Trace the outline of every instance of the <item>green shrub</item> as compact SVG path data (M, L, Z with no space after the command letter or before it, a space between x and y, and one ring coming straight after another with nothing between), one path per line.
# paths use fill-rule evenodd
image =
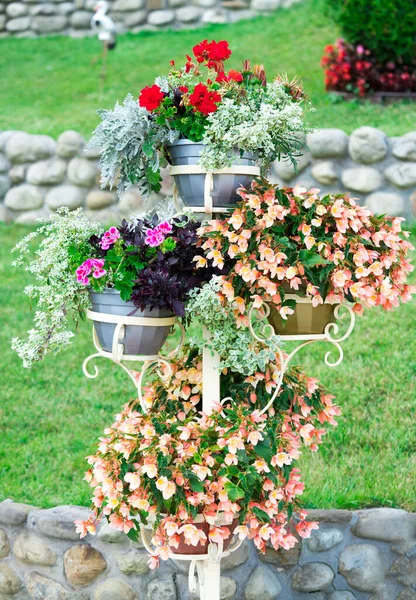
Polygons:
M326 0L330 13L341 29L343 35L347 41L354 45L361 44L372 52L375 58L382 62L399 61L409 64L416 62L416 0Z

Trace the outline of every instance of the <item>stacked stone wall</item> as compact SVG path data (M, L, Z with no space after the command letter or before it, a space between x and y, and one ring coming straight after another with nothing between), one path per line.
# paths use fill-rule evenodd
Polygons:
M105 223L114 222L143 210L144 204L137 189L131 188L120 200L114 191L99 189L99 156L94 152L85 152L85 139L76 131L66 131L60 135L57 141L46 135L31 135L25 132L3 131L0 135L0 220L31 224L39 217L47 216L61 206L67 206L72 209L83 206L91 218ZM341 129L325 129L308 135L306 140L309 150L299 159L297 174L289 161L276 162L272 167L271 180L286 186L302 185L307 188L317 187L324 193L348 192L375 212L414 219L416 215L416 131L396 138L388 138L381 130L365 126L356 130L349 136ZM172 193L172 179L165 170L161 194L150 199L150 204Z
M416 600L416 515L399 509L377 508L352 512L347 510L312 510L309 515L321 525L309 540L301 540L295 548L286 551L267 548L266 555L259 555L252 543L246 542L234 553L222 560L221 600ZM199 596L190 593L187 584L188 563L170 560L154 571L149 570L147 553L141 545L131 542L123 532L115 530L106 524L100 525L97 535L80 540L74 526L74 520L88 518L89 509L72 506L62 506L50 509L40 509L24 504L5 501L0 504L0 600L196 600Z
M109 8L108 14L113 20L119 33L123 33L127 31L138 32L142 30L156 30L166 28L182 29L207 23L227 23L254 17L255 15L267 13L280 7L286 8L301 0L222 0L140 0L108 0ZM96 0L0 0L0 38L13 36L20 37L35 37L49 35L68 35L72 37L82 37L93 35L90 24Z

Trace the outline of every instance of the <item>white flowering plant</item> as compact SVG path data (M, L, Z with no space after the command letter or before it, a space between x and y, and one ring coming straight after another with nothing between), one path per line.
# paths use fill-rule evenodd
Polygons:
M305 110L308 106L303 90L296 80L291 82L285 77L278 76L272 81L267 81L263 66L251 67L249 61L245 61L241 70L226 70L225 63L232 54L226 41L204 41L193 47L193 57L187 56L187 63L178 69L173 60L167 76L156 78L155 83L142 89L137 103L130 94L122 105L116 104L115 110L99 110L101 121L88 147L100 149L101 158L102 186L117 184L120 194L133 184L138 184L145 195L161 189L160 167L170 162L170 146L180 138L203 143L205 147L200 159L201 166L209 171L229 166L236 153L253 153L264 174L273 160L288 159L296 166L296 159L305 147L304 133L310 129L303 123Z

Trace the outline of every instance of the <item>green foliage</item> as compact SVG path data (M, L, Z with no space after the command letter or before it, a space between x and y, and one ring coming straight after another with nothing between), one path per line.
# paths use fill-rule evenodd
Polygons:
M355 45L361 44L367 49L381 62L398 61L408 64L416 63L416 2L412 0L327 0L329 12L340 27L343 34L347 41Z

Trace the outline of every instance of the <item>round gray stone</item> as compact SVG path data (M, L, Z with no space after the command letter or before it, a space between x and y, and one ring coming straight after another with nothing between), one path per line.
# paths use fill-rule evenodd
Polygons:
M147 599L150 600L177 600L177 592L176 588L175 583L172 576L169 576L152 580L149 584L147 589L148 594Z
M0 132L0 150L1 152L5 152L7 143L10 139L13 136L17 133L22 133L22 132L14 130L6 130Z
M339 529L333 528L332 529L320 530L314 531L311 537L306 542L308 549L313 552L321 552L326 551L332 548L338 544L343 540L343 534Z
M3 593L7 595L13 595L17 593L20 589L22 585L20 579L12 568L8 563L0 563L0 593Z
M22 16L24 17L13 18L15 19L10 19L6 24L6 29L11 32L15 33L16 32L24 31L30 28L31 18L27 16Z
M281 593L281 585L274 572L266 566L257 566L251 574L245 586L244 595L245 600L274 600Z
M27 15L28 9L26 5L22 3L17 2L13 2L9 4L8 4L6 9L6 13L9 18L14 18L21 17Z
M71 14L70 19L70 26L76 29L88 29L91 27L91 23L92 13L88 11L82 10L77 10Z
M38 510L32 513L28 522L29 527L38 529L42 533L47 536L64 540L75 541L80 540L79 535L76 531L75 520L85 520L92 514L89 509L82 507L68 505L63 505L54 508Z
M310 150L312 157L317 158L338 158L346 156L348 148L348 137L346 133L339 129L330 128L307 134L306 143Z
M293 589L303 592L316 592L326 590L327 588L332 582L335 576L333 570L326 563L312 562L301 566L293 575L292 580L292 585Z
M221 24L228 23L229 19L228 12L221 8L217 7L211 9L205 10L202 19L203 23Z
M337 183L338 179L338 175L335 163L331 161L319 161L312 166L311 173L314 178L320 183L324 185L331 185Z
M381 173L374 168L364 166L355 168L347 169L342 173L342 182L346 188L350 189L350 190L362 193L370 193L380 188L383 180Z
M47 566L52 566L56 564L57 556L53 549L52 549L39 537L33 533L28 531L22 531L17 537L13 547L13 554L21 561L26 563Z
M359 163L369 164L381 161L387 156L388 148L385 134L380 130L366 125L355 130L351 135L349 141L349 153L353 160Z
M338 570L344 577L349 585L355 589L366 592L377 591L379 585L383 582L385 574L384 565L380 551L376 546L368 544L354 544L346 547L340 554Z
M47 158L51 156L55 153L56 143L50 136L42 135L31 135L24 132L17 132L9 138L6 144L6 155L12 163L20 163L33 162Z
M44 3L46 4L41 4L30 8L30 14L35 15L46 15L44 16L52 15L56 14L57 10L55 5L50 3Z
M123 194L119 202L119 208L124 214L128 214L139 211L143 208L143 198L140 192L137 188L130 188Z
M397 163L388 167L385 172L386 179L391 183L396 186L400 188L407 188L411 187L416 186L416 162L410 162L406 163Z
M133 589L121 579L117 578L111 578L98 585L95 589L92 598L95 600L136 600L137 596Z
M247 542L243 542L239 548L225 557L221 561L221 568L225 571L236 567L244 563L248 560L249 554L249 546Z
M183 23L193 23L198 21L201 17L202 13L202 8L195 6L184 6L176 10L176 16L177 20Z
M43 205L43 195L40 189L30 184L22 184L12 188L6 193L4 204L9 208L16 211L31 210L39 208Z
M132 550L125 554L118 554L116 558L118 566L121 572L127 575L144 575L148 573L150 569L148 562L149 558L147 553L134 550Z
M277 161L273 164L274 170L278 177L280 177L283 181L288 182L295 178L298 174L305 170L305 168L309 165L311 161L311 157L309 153L306 153L296 159L297 163L297 173L295 170L290 160L285 160Z
M49 16L39 15L32 18L31 27L35 32L41 33L49 33L58 32L66 28L68 22L66 17L63 15L51 15Z
M114 207L115 208L96 210L86 210L85 213L88 218L93 221L102 224L103 226L112 225L120 220L120 214L118 210Z
M0 222L8 223L12 221L14 216L12 212L3 204L0 203Z
M37 508L29 504L18 503L8 500L4 500L0 505L0 522L8 526L16 526L24 524L27 520L27 517L30 512Z
M59 583L56 581L36 571L29 571L24 576L24 580L31 600L75 600L76 597L80 597L74 592L70 592Z
M395 141L393 147L393 155L401 160L416 161L416 131L412 131L399 138Z
M26 174L28 167L27 165L15 165L10 169L9 173L9 177L11 181L14 185L21 183L25 180Z
M140 10L130 13L126 14L123 22L127 29L133 28L145 22L147 18L147 10ZM99 158L99 153L98 156Z
M275 10L281 6L282 0L252 0L251 4L251 8L256 11L265 12L271 11Z
M412 515L401 509L387 508L375 508L358 512L358 519L356 523L352 528L353 533L358 537L383 541L391 543L397 543L412 540L416 535L416 523ZM384 213L389 211L380 211Z
M237 588L237 584L235 580L230 577L226 577L222 576L220 579L220 600L231 600L234 596L236 592Z
M82 186L88 187L92 187L95 183L97 175L97 168L94 163L84 158L73 158L70 162L68 166L67 174L69 179L71 183Z
M64 2L56 6L56 10L57 14L63 15L66 16L71 14L74 10L74 4L71 2Z
M0 175L0 200L4 198L11 186L11 182L8 176L6 175Z
M8 172L10 168L10 164L7 158L2 154L0 154L0 173L4 173Z
M64 181L66 170L66 163L62 160L58 158L51 158L51 159L38 162L31 165L27 172L26 179L28 183L35 185L56 185Z
M48 192L45 199L46 203L51 209L55 210L62 206L66 206L71 209L77 208L83 205L87 193L87 189L71 185L61 185L53 188Z
M145 4L143 0L115 0L112 6L112 11L126 12L138 10L144 8Z
M93 190L88 193L86 200L86 207L93 210L104 208L113 204L117 202L117 196L115 192L111 192L106 190Z
M48 218L51 212L44 207L38 210L25 211L21 213L15 218L15 222L19 224L28 225L33 225L37 223L39 219Z
M217 4L216 0L194 0L193 4L200 6L204 8L210 8L216 5Z
M0 529L0 559L7 557L10 551L10 544L7 535L3 529Z
M403 198L399 195L394 193L383 192L375 192L367 197L365 204L373 213L386 214L390 216L397 216L403 214L405 207Z
M100 540L104 542L113 544L114 543L118 544L126 542L129 538L127 536L124 532L114 528L110 525L108 523L104 523L99 529L97 535Z
M5 27L6 23L6 15L2 14L0 14L0 31L3 31ZM1 37L9 37L10 34L5 32L1 34Z
M57 140L56 153L59 157L64 158L72 158L78 154L81 150L85 143L84 138L77 131L69 130L62 133Z
M149 13L148 20L149 25L153 25L154 26L159 27L167 25L171 23L175 20L175 12L172 10L156 10Z

